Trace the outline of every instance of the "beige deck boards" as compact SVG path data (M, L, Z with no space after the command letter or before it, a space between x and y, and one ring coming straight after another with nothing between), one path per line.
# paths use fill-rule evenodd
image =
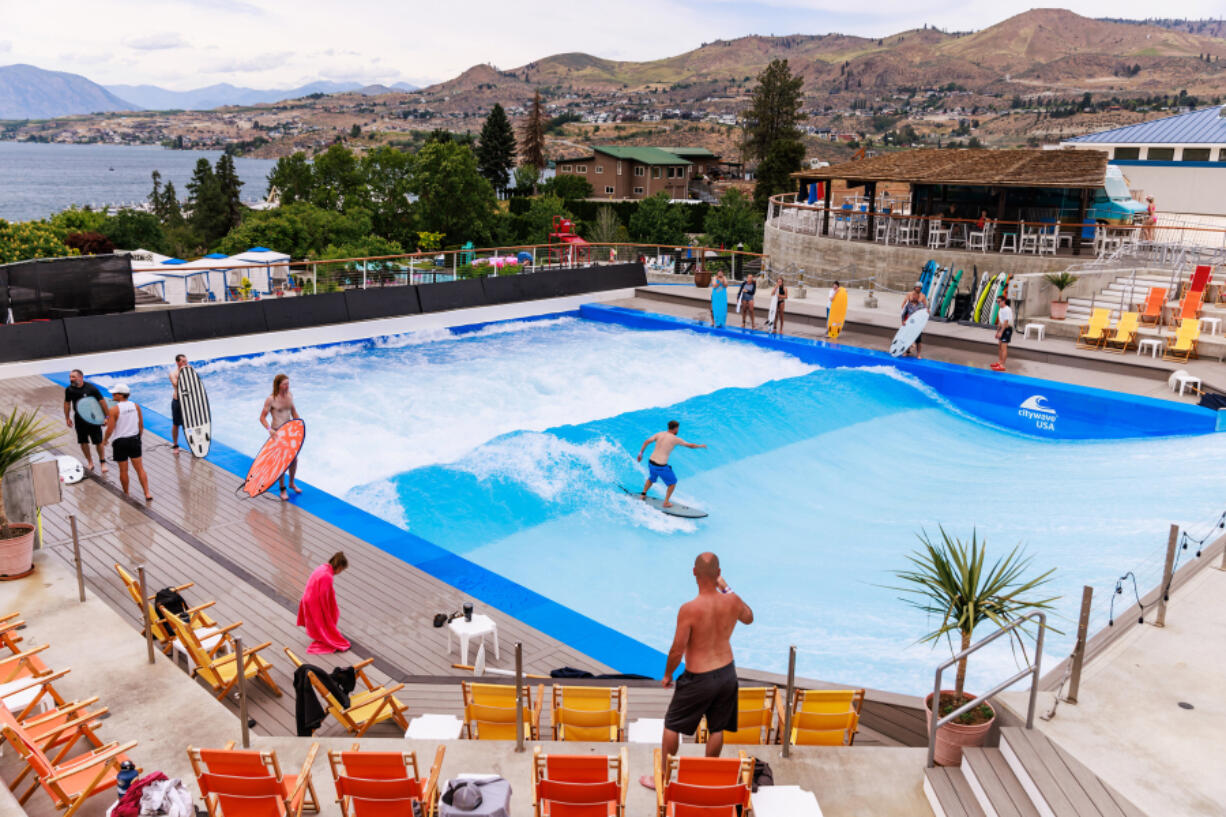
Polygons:
M398 697L410 707L410 715L431 712L460 714L462 707L457 683L421 683L425 678L472 677L451 667L457 652L447 652L447 631L431 626L434 613L456 610L469 596L298 507L272 498L240 499L234 492L240 479L208 462L172 453L167 442L147 432L143 460L155 500L146 507L133 472L131 501L124 501L118 489L118 466L109 462L110 473L64 489L64 502L43 510L44 546L71 565L73 558L69 514L76 514L84 575L89 588L134 625L133 638L139 638L140 612L128 597L112 566L118 562L135 574L137 565L145 564L149 593L165 586L195 582L183 595L190 604L216 601L209 614L221 624L242 620L238 633L247 647L272 642L263 654L273 666L272 677L284 694L278 699L260 682L250 687L249 709L257 734L294 735L293 668L281 647L288 646L305 659L308 639L295 625L297 600L310 572L337 550L345 550L351 567L335 581L343 631L354 643L354 650L339 656L310 656L310 662L330 667L373 656L377 662L369 671L375 681L410 681ZM477 608L498 620L501 660L486 649L490 667L513 668L515 643L522 642L525 672L544 675L562 665L601 673L611 669L476 598ZM62 429L62 388L39 376L0 380L0 410L35 406ZM642 684L630 690L630 718L663 717L672 690ZM865 726L857 737L857 745L899 745L899 741ZM62 452L80 455L73 433L65 428L56 445ZM340 725L329 718L319 735L343 735ZM382 723L371 736L395 736L397 727Z

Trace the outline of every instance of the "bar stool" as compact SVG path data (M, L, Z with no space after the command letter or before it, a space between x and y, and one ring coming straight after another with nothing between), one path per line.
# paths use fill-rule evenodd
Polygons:
M1016 232L1003 232L999 252L1011 251L1016 254L1018 251L1018 237Z

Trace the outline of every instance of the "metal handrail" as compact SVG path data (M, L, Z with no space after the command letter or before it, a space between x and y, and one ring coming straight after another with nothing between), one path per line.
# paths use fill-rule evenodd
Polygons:
M1035 611L1022 617L939 665L935 672L933 696L930 704L927 767L934 768L935 745L937 730L966 712L984 703L1026 676L1032 675L1026 725L1027 730L1033 728L1043 643L1046 626L1046 613ZM940 699L942 674L945 670L1028 621L1037 618L1040 625L1036 639L1035 656L1032 664L984 694L965 704L943 717L938 718Z

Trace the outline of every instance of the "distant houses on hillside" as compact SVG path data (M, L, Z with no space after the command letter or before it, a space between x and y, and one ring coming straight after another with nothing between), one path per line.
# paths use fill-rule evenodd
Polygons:
M589 154L556 160L558 174L579 176L591 184L594 197L613 199L642 199L664 191L673 199L691 199L691 182L721 175L725 166L720 156L703 147L594 146Z

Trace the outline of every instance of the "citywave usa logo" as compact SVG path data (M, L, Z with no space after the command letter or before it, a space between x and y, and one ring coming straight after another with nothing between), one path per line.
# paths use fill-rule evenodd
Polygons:
M1037 430L1054 431L1057 414L1055 409L1047 405L1045 396L1036 394L1028 398L1021 403L1018 410L1019 417L1033 422Z

